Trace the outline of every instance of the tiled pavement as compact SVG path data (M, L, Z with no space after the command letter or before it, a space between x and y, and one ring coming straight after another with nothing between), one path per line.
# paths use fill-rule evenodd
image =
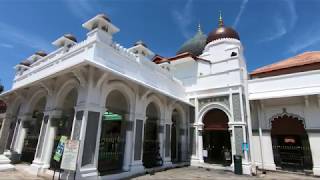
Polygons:
M231 180L243 180L250 179L248 180L255 179L260 180L264 179L271 180L305 180L320 179L313 177L290 173L274 172L269 172L265 175L259 174L256 176L236 175L229 171L217 170L203 168L193 167L182 167L184 168L179 168L167 170L166 171L158 172L152 175L148 174L137 177L131 179L136 180L194 180L222 180L226 179ZM41 177L37 177L28 173L23 167L18 165L16 168L18 170L14 171L4 172L0 172L0 180L51 180L51 176Z
M203 168L193 167L185 167L181 168L178 168L160 172L156 173L153 175L148 174L146 175L133 178L133 180L149 180L147 179L154 180L221 180L226 179L233 180L240 179L238 180L252 179L256 179L261 180L259 179L276 180L303 180L320 179L314 177L297 174L290 173L276 172L269 172L268 171L266 175L260 173L259 172L257 176L237 175L236 175L229 171L217 170Z

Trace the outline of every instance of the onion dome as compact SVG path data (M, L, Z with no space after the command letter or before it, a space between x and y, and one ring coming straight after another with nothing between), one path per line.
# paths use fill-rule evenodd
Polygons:
M176 54L181 54L186 52L190 53L194 56L198 56L201 55L206 45L207 36L203 33L201 29L200 24L198 26L198 32L190 39L186 41L178 51Z
M239 34L232 28L230 27L225 27L224 24L221 13L220 11L219 23L219 27L211 32L209 34L207 39L207 43L209 43L215 40L227 38L240 40Z
M1 83L0 85L0 92L1 94L4 90L4 87Z
M43 57L47 55L47 53L43 51L39 50L41 51L37 51L35 54L40 56Z
M147 45L142 41L141 40L137 41L134 45L134 46L141 45L147 48L148 48Z
M111 22L111 21L105 14L101 13L102 14L99 14L95 17L100 17L104 19L109 22Z
M77 40L75 36L71 34L65 34L64 37L72 41L77 42Z
M27 59L28 60L25 60L19 63L20 64L25 66L29 66L33 63L31 61Z

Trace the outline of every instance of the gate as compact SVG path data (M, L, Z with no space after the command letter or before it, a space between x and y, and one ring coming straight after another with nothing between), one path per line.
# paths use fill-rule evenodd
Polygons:
M113 134L103 137L102 136L100 140L99 155L99 162L98 166L99 168L99 172L104 173L117 170L121 170L122 168L124 152L123 149L124 143L124 139L119 135L111 135Z
M273 141L276 142L275 145L272 146L274 154L274 159L276 166L280 167L284 169L299 170L312 169L312 159L311 152L307 137L296 136L294 137L291 136L287 137L273 137Z

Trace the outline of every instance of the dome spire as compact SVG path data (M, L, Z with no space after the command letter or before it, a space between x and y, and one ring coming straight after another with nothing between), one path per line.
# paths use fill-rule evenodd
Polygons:
M223 19L222 15L222 11L220 9L219 14L219 27L225 26L224 25Z
M198 24L198 33L202 34L203 32L202 31L200 21Z

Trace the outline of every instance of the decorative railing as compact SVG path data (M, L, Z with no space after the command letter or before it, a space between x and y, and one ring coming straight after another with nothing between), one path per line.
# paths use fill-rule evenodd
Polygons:
M36 77L32 75L34 75L49 68L53 68L61 62L65 61L71 57L80 53L91 47L95 43L99 43L103 47L108 48L112 48L116 56L114 58L116 59L109 59L103 56L107 56L108 54L103 55L100 57L94 56L93 59L89 59L87 60L98 61L106 66L111 65L110 67L118 67L117 69L124 74L128 73L130 70L131 77L135 76L143 82L149 82L149 84L155 88L159 89L160 88L166 91L166 92L177 91L177 94L184 92L181 81L177 80L170 72L162 68L158 65L152 62L147 58L139 56L131 52L129 49L125 48L118 43L110 41L110 43L98 40L100 38L93 37L93 33L88 33L88 37L87 39L76 44L68 49L66 48L60 48L52 52L46 56L40 59L31 65L29 69L17 74L14 81L14 88L15 87L20 87L30 82L18 83L28 78L31 77ZM124 67L137 67L134 69L138 69L144 72L137 72L132 70L124 69ZM162 85L159 85L159 82L163 82L164 80L168 85L162 88ZM19 84L15 86L15 82ZM170 90L174 87L175 90ZM30 81L34 81L34 78Z

